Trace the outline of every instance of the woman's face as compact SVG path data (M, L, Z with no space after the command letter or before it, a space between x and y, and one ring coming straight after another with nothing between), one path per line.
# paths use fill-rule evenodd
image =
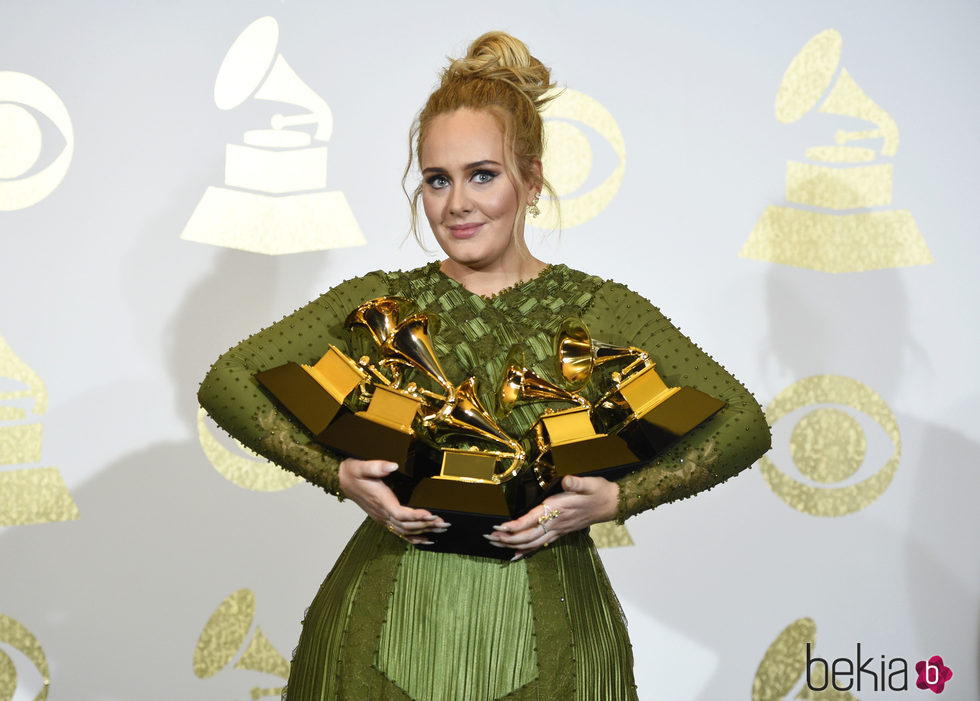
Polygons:
M518 188L504 167L504 142L502 129L492 115L484 111L462 109L436 117L430 122L420 157L423 181L422 197L425 214L440 246L451 260L472 269L485 270L506 270L519 268L522 253L513 237L514 223L518 220L519 242L523 245L524 202L519 201Z

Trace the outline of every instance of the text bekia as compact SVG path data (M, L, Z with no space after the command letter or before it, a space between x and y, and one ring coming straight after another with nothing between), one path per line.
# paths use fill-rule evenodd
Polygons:
M824 691L830 686L837 691L861 690L886 691L901 691L908 690L908 662L902 658L893 658L887 661L884 654L880 655L880 660L876 661L874 656L862 657L861 643L857 643L855 658L839 657L829 662L822 658L811 655L811 643L806 642L806 684L808 689L815 691Z

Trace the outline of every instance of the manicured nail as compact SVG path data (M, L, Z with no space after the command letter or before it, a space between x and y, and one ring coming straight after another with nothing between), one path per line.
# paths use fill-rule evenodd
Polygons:
M433 515L426 516L424 520L429 520L429 521L438 519L439 518L437 515L431 514Z
M494 535L490 534L481 534L484 538L490 541L497 541L497 539Z
M390 473L395 471L398 469L398 465L394 463L390 463L392 464L387 464L384 469L388 472Z
M431 530L430 533L444 533L449 529L445 528L438 528Z
M493 528L495 530L510 533L510 528L499 525L494 525Z
M434 541L429 540L426 540L422 541L422 544L427 545L433 545L435 544Z
M515 562L522 559L524 557L523 553L519 553L512 558L511 558L510 562Z

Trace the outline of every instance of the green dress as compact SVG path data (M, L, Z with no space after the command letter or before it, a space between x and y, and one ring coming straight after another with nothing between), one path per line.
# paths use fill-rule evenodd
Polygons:
M517 562L418 550L367 518L337 560L306 613L286 692L290 701L344 699L636 699L631 649L622 612L587 530L564 535L551 547ZM620 479L619 523L636 513L713 487L751 464L769 448L769 431L759 405L743 386L682 334L653 305L624 286L559 265L548 266L538 277L486 298L471 293L432 264L406 272L375 272L344 282L301 309L229 350L215 362L200 388L199 401L220 426L249 447L341 498L338 480L339 456L317 445L283 416L253 380L253 373L289 362L316 363L331 342L356 359L365 351L364 340L345 331L342 323L352 309L369 299L390 294L410 298L421 311L437 313L442 323L431 339L446 374L455 384L475 375L484 405L491 406L508 350L516 342L526 351L526 365L554 382L553 338L561 321L570 316L582 317L596 340L646 349L668 386L690 385L725 401L727 406L649 465ZM542 409L540 404L518 406L501 425L512 435L522 435ZM598 377L584 393L588 393L607 384Z

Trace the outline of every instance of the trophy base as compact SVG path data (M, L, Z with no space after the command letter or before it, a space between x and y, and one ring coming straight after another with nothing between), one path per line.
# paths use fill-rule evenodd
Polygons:
M436 552L453 553L505 560L511 559L515 553L511 549L494 547L483 535L493 533L493 526L513 519L503 485L471 482L435 477L420 480L407 501L407 506L425 509L439 516L451 525L445 533L428 534L434 545L416 545L418 549Z
M345 455L364 460L386 460L398 464L400 473L408 477L416 477L415 462L415 453L412 435L369 419L346 408L342 407L332 422L315 436L316 441Z
M566 475L589 476L602 476L608 479L615 479L630 471L642 462L626 442L617 435L599 435L593 438L553 445L539 458L535 465L535 470L542 493L540 500L561 490L561 480Z
M291 362L286 364L254 374L255 379L264 387L305 427L316 436L325 430L338 413L342 404L327 392L322 385L297 363Z
M662 452L671 444L709 418L725 406L725 402L710 396L693 388L684 386L669 398L640 417L634 417L629 420L620 432L633 452L645 459L650 459Z

